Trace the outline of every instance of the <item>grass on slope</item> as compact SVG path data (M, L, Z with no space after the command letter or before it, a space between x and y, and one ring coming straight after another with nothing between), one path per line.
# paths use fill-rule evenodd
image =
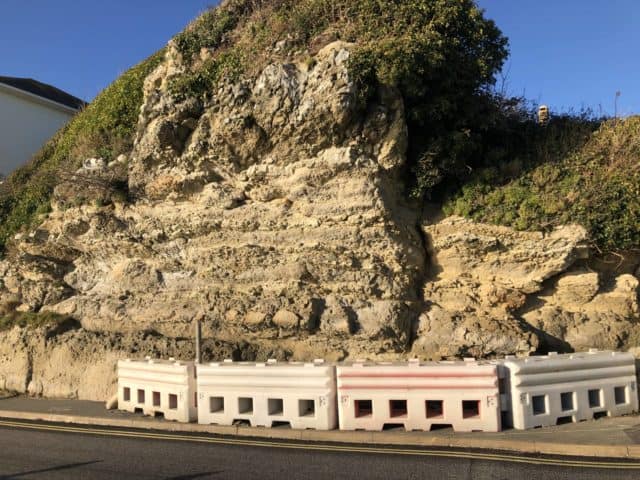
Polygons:
M8 330L16 326L23 328L29 327L32 328L38 328L48 326L56 326L64 324L67 322L73 321L70 317L52 312L41 312L37 313L31 312L12 312L0 317L0 331Z
M602 253L640 248L640 117L631 117L623 120L610 120L602 123L598 129L589 134L589 128L578 133L575 125L563 125L560 129L552 124L542 132L548 136L537 145L545 151L545 160L532 162L531 167L511 177L496 167L483 169L446 202L445 211L450 214L459 214L481 221L511 226L521 230L544 230L560 224L575 223L583 225L589 232L595 245ZM578 139L572 150L560 152L555 146L570 144L569 138Z
M22 228L37 224L50 209L51 195L61 173L77 169L84 158L98 156L108 161L130 149L132 145L139 111L143 98L143 82L146 77L162 58L161 51L128 71L107 88L85 109L73 118L71 122L58 132L28 164L9 175L0 192L0 252L4 249L7 241Z

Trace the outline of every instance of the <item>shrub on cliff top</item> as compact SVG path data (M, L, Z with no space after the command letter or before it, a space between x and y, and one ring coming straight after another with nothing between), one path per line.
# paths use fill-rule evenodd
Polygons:
M271 60L308 55L318 38L339 39L356 44L350 64L352 76L359 84L364 104L379 83L397 87L405 100L411 145L409 160L412 167L414 196L421 196L446 176L463 170L471 155L477 151L486 109L486 89L492 82L507 56L506 39L491 20L486 19L472 0L229 0L216 9L206 12L175 38L175 44L192 69L174 80L171 89L177 99L212 93L220 78L255 74ZM210 51L205 61L200 58L202 49Z
M601 123L580 117L565 117L560 124L552 122L547 128L537 127L539 132L528 144L536 148L522 154L530 164L514 175L506 175L496 165L481 169L458 191L451 195L445 205L445 211L470 217L476 220L506 225L522 230L545 230L561 224L576 223L583 225L588 231L595 247L604 253L619 250L637 249L640 244L640 117L633 117L623 120L611 120Z
M471 132L478 119L474 99L490 82L507 55L506 41L492 21L485 19L472 0L226 0L222 5L203 14L174 39L177 48L193 67L173 82L171 89L178 99L210 93L221 76L253 75L269 62L296 52L303 56L320 35L356 43L350 68L363 93L363 104L379 82L397 87L405 99L412 146L410 158L415 175L414 190L419 196L434 185L448 172L462 167L466 158L460 153L472 150L475 139ZM9 176L0 193L0 250L13 234L24 226L34 223L49 209L51 195L60 171L73 169L82 158L94 155L108 159L131 147L145 78L161 59L161 52L127 72L101 94L37 154L30 164ZM203 48L211 53L205 62L198 59Z

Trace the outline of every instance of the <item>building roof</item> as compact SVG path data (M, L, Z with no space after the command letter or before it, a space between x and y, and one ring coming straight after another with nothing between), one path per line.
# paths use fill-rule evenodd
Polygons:
M23 91L40 97L66 106L77 110L85 106L86 102L53 86L28 78L21 78L0 76L0 83L4 84Z

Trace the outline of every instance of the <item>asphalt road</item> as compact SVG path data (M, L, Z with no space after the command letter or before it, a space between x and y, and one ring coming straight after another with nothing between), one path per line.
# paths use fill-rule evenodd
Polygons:
M238 479L339 479L343 478L372 479L524 479L640 479L640 465L611 460L607 468L595 465L603 460L573 458L508 456L503 453L476 453L451 450L415 449L396 449L392 447L375 447L302 444L287 445L279 442L245 439L231 439L202 435L179 435L155 432L115 430L98 427L93 429L45 424L27 424L23 422L0 421L0 479Z

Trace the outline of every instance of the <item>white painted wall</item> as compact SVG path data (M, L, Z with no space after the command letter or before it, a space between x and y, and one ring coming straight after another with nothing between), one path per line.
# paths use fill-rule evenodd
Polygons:
M15 89L0 84L0 174L7 175L14 170L28 162L37 151L64 125L71 119L76 112L72 109L39 98L29 94L23 94Z

